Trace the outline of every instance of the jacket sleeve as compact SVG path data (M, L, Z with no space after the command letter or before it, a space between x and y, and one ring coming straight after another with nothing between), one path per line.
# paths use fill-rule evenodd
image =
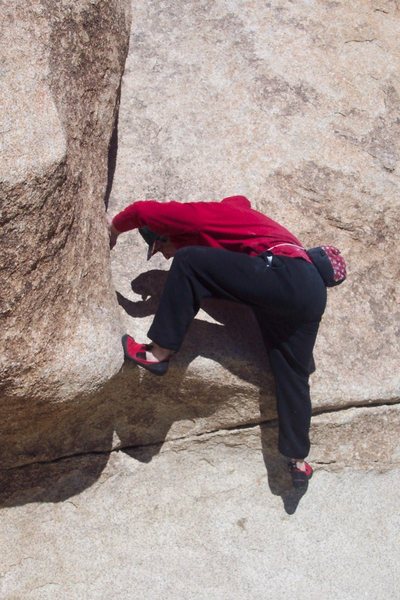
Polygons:
M114 217L112 223L117 230L121 233L140 227L146 226L154 232L161 235L177 235L186 233L198 229L199 224L198 219L198 212L196 209L196 203L182 203L174 201L162 202L152 200L137 201L128 206Z

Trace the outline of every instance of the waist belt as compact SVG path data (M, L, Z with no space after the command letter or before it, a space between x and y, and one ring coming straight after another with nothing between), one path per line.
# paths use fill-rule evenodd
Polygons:
M279 243L272 246L269 248L269 252L270 251L278 247L285 246L290 246L302 251L306 252L305 248L299 245L291 243Z

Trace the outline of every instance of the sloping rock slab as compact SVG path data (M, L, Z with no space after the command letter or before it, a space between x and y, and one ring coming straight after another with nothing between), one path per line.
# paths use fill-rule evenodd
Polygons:
M348 469L333 473L328 467L318 468L305 494L295 494L290 488L284 465L275 459L265 465L259 436L253 431L238 431L199 439L194 443L172 442L164 445L161 453L148 464L145 453L135 458L124 452L86 456L16 470L15 485L8 495L8 507L0 510L0 594L3 599L24 598L31 600L64 598L68 600L129 597L177 599L222 600L229 598L284 600L289 595L299 600L379 598L397 599L399 586L398 504L399 468L383 472Z

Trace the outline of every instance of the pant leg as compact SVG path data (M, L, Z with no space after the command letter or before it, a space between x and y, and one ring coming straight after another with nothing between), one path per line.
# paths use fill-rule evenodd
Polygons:
M267 349L276 385L276 393L279 422L279 450L283 455L295 458L304 458L308 455L310 446L309 431L312 411L309 384L309 375L315 370L313 351L321 319L326 306L327 296L326 288L315 267L306 263L299 264L296 259L279 258L287 267L289 277L296 288L301 290L300 298L297 302L301 309L282 316L278 314L272 316L269 311L256 307L255 311Z
M205 247L188 247L179 250L175 256L151 327L148 333L149 338L161 346L175 351L179 350L189 326L199 309L202 300L211 297L231 300L252 306L263 306L272 313L277 310L289 312L294 310L298 291L283 267L275 269L268 267L268 263L262 258L225 250Z
M260 326L267 349L271 368L275 379L276 389L277 408L279 421L279 439L278 444L279 450L283 455L294 458L304 458L308 455L310 447L309 432L312 410L309 383L309 376L314 366L312 355L319 326L319 320L305 323L270 321L269 316L262 311L256 311L256 316Z

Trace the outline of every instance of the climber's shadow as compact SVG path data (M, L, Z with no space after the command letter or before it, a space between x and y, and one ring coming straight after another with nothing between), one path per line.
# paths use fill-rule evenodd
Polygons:
M242 305L222 300L210 299L202 302L202 308L206 314L212 318L214 322L196 319L192 323L181 350L172 361L178 367L183 376L191 362L199 356L213 360L225 368L234 375L253 384L255 375L258 383L268 389L272 387L272 378L268 368L268 360L255 318L251 310ZM141 296L143 300L131 301L117 291L117 300L121 307L133 318L140 318L153 315L157 308L168 273L161 270L152 270L139 276L131 282L132 291ZM154 382L154 376L149 376L150 380Z
M180 391L185 392L185 373L191 362L198 357L214 360L235 376L260 388L259 399L262 450L271 492L282 497L286 512L292 514L305 490L300 495L293 490L285 461L277 450L277 428L273 377L269 369L267 355L254 314L249 308L236 303L213 299L202 303L202 309L216 322L194 319L181 351L173 360L177 367L174 373L172 398L167 378L156 378L147 372L141 377L140 390L147 396L145 413L154 415L158 412L158 418L151 419L158 432L158 440L165 440L169 430L175 421L191 420L208 416L214 413L225 400L220 394L210 395L209 382L204 382L204 388L200 390L201 382L196 381L195 403L190 401L192 394L182 393L186 402L179 401ZM160 270L153 270L142 274L131 282L132 291L143 299L133 302L117 292L118 303L133 319L155 314L168 272ZM130 443L130 448L123 450L138 460L148 462L159 452L163 442L135 447ZM132 439L132 432L115 423L116 431L122 441ZM154 406L161 394L163 398L162 406ZM125 365L125 369L138 371L137 367ZM193 380L186 387L193 389Z
M287 460L278 451L278 430L275 422L271 422L261 424L261 440L263 457L267 472L269 485L270 489L273 494L281 497L285 510L289 515L294 514L301 499L307 491L308 485L298 489L293 488L290 475L287 468ZM260 408L262 418L262 402Z
M196 318L192 323L181 350L173 359L168 374L160 379L126 362L119 377L125 379L124 389L132 389L135 396L122 419L114 424L116 432L126 452L140 461L149 462L160 450L174 423L187 421L192 431L193 421L215 414L226 400L226 395L221 394L220 385L213 382L212 362L221 365L240 380L253 383L256 375L260 389L270 389L272 384L269 372L265 367L267 359L261 338L258 333L255 318L250 310L240 305L220 300L208 300L201 307L215 322ZM118 303L132 318L142 318L155 314L167 275L166 271L154 270L138 276L132 283L132 290L143 300L132 301L117 292ZM198 357L212 361L209 366L203 364L206 373L210 369L210 377L191 378L186 374L190 364ZM234 380L232 390L236 390L239 383ZM247 347L243 339L251 339ZM132 381L137 381L137 385L132 386Z

